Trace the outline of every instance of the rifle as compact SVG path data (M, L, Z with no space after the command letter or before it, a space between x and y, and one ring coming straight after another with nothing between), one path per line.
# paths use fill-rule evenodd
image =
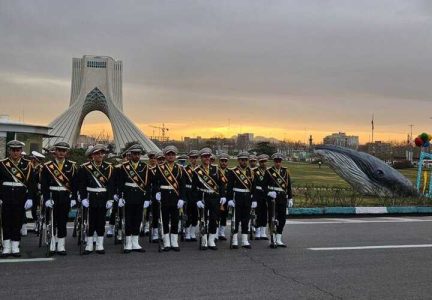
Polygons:
M147 211L148 208L143 208L143 212L142 217L141 226L139 236L143 237L144 235L145 237L145 229L146 223L148 220L146 219Z
M43 196L41 196L40 204L39 209L37 220L37 235L39 238L39 248L42 247L43 235L43 226L45 222L45 215L46 211L44 208L43 200Z
M179 210L180 224L180 229L179 233L180 235L180 240L183 241L185 240L185 225L187 221L187 214L184 213L185 209L184 208L180 208Z
M2 219L2 203L3 203L1 199L0 201L0 250L3 251L3 236Z
M51 242L55 235L54 230L53 212L53 208L49 208L50 220L49 225L47 221L46 228L44 236L45 234L45 242L47 250L46 255L47 256L51 256L51 253L50 248ZM52 196L50 196L50 199L52 199Z
M120 227L119 229L121 233L122 242L121 253L125 253L124 252L126 244L125 225L125 206L124 206L119 209L119 213L123 214L122 215L121 219L119 218L120 222L119 220ZM117 236L116 235L115 240L117 240ZM122 197L123 199L123 196Z
M77 235L77 228L80 221L80 210L78 209L77 208L74 220L74 226L72 236L73 237L75 238ZM80 241L78 239L78 246Z
M229 210L229 214L231 214L230 235L230 249L233 249L233 237L235 230L235 225L236 221L235 216L235 207L230 207ZM235 191L233 194L233 201L235 201Z
M199 249L201 249L202 241L202 240L207 233L207 225L205 213L206 211L204 197L204 191L202 194L202 200L204 204L204 208L201 208L199 211L199 234L198 243Z
M278 225L278 221L275 216L275 199L272 199L270 203L271 203L271 218L269 226L270 236L270 247L273 248L277 248L276 239L276 229Z
M122 235L122 229L124 226L125 221L124 220L124 210L119 207L118 204L118 200L116 206L116 211L114 225L114 244L116 245L123 241L124 239L124 235ZM123 192L121 198L125 197L124 196L124 193ZM118 238L120 235L120 239ZM120 215L121 213L121 217Z
M158 230L158 252L162 252L164 250L163 239L163 232L162 215L161 203L162 202L158 201L159 209Z
M254 208L251 208L250 215L249 232L250 240L255 240L255 236L256 220L256 213Z
M79 243L80 249L79 248L80 255L83 255L85 250L85 246L87 245L88 241L88 237L89 231L88 233L89 217L89 208L84 208L81 204L81 210L80 229L80 234L79 232L80 238L80 245Z

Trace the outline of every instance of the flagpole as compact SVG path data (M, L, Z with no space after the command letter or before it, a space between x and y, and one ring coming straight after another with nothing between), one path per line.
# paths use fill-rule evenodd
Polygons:
M373 113L372 118L371 124L372 134L372 143L374 143L374 115Z

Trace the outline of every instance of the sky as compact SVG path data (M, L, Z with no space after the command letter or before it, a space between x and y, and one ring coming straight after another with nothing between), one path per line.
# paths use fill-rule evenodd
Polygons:
M72 58L87 55L107 55L123 62L123 94L124 112L148 135L154 135L152 126L168 126L170 138L232 136L238 133L252 132L256 135L295 141L306 141L311 133L317 143L325 136L340 131L359 136L362 144L371 140L371 119L374 114L375 140L405 140L413 123L413 136L432 128L432 67L432 1L368 0L358 1L338 0L264 1L260 0L176 1L40 1L0 1L0 113L25 122L47 125L69 107ZM101 112L93 112L86 117L82 130L83 134L111 133L109 121Z

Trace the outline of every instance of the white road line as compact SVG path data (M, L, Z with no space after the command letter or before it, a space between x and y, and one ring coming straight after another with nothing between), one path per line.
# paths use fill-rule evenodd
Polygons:
M423 219L425 220L417 219L402 219L404 220L398 219L393 220L387 219L376 219L372 220L358 219L345 219L347 220L340 219L342 220L328 221L299 221L287 220L286 223L288 225L316 225L321 224L319 225L326 224L355 224L378 223L399 223L422 222L432 222L432 219Z
M54 261L54 258L34 258L30 259L4 259L0 260L0 264L3 263L19 263L36 262L43 262Z
M307 248L308 250L317 251L330 251L351 250L360 250L381 249L389 249L410 248L432 248L432 244L419 244L415 245L390 245L372 246L368 246L348 247L333 247L313 248Z

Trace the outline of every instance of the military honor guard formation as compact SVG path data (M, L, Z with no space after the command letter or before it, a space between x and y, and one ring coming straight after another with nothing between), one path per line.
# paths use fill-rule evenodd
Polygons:
M77 241L80 254L85 255L93 253L104 254L104 237L112 238L121 248L122 253L145 252L141 241L147 236L150 243L157 243L159 251L180 251L180 242L196 242L200 250L218 250L217 241L227 241L226 249L251 248L250 240L267 240L270 248L287 247L281 239L286 219L287 208L293 205L291 181L287 168L282 166L283 157L279 152L270 156L264 154L257 156L244 152L238 154L236 167L228 168L229 156L223 153L216 157L210 148L190 151L187 155L179 155L176 146L166 146L161 153L146 152L148 160L143 160L144 151L141 145L135 144L122 153L122 161L115 165L106 161L108 151L104 145L90 146L86 152L88 161L80 166L67 158L70 147L65 141L55 144L49 152L50 159L35 151L28 155L24 155L22 142L14 140L8 143L8 157L0 161L1 254L3 258L20 256L20 242L22 237L27 235L26 215L29 210L35 223L34 230L39 237L39 247L46 247L47 256L67 254L66 249L67 224L71 209L75 211L73 235ZM108 229L105 233L107 215L109 219ZM273 163L270 167L266 165L271 158Z

